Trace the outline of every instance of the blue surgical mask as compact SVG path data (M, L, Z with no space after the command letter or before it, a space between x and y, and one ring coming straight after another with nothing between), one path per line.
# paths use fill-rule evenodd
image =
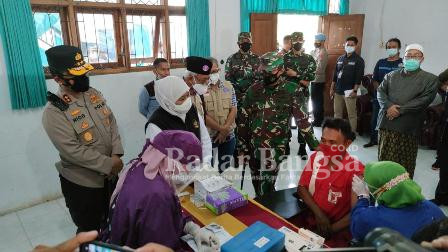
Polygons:
M417 59L404 59L404 60L403 64L406 71L413 71L417 70L420 66L420 61Z
M353 46L347 46L346 44L345 49L345 51L349 54L354 52L355 51L355 47Z
M398 49L396 48L390 48L386 50L386 52L388 56L388 57L392 57L396 55L397 55L398 51Z

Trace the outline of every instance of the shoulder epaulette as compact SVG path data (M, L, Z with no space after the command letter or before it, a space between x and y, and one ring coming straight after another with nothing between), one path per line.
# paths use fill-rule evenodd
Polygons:
M69 105L59 97L56 95L48 91L47 94L47 101L48 101L53 105L62 111L66 111L69 107Z

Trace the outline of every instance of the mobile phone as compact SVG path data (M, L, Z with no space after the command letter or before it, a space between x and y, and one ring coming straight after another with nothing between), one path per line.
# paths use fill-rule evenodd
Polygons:
M118 246L117 245L109 244L97 241L94 241L82 244L81 245L79 249L79 252L133 252L134 250L129 249Z

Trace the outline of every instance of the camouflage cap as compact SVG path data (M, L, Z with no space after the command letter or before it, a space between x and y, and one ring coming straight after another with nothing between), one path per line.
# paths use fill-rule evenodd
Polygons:
M252 39L251 34L250 32L240 32L238 36L238 42L243 42L244 39L247 39L251 41L252 43Z
M279 53L275 52L270 52L263 54L260 58L261 63L260 67L262 71L271 72L276 69L285 67L284 66L284 61L283 56L277 54Z
M293 32L291 35L291 39L293 42L298 40L299 41L303 41L303 33L301 32Z

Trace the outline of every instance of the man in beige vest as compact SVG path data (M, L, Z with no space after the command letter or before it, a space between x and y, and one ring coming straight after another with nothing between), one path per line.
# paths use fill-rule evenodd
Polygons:
M208 91L204 96L204 100L206 111L206 125L213 143L213 157L215 157L217 150L218 162L218 169L221 174L226 169L227 169L233 161L233 155L236 143L234 131L235 125L235 119L237 112L237 101L235 91L232 85L229 81L221 81L219 77L219 68L217 60L214 58L208 58L212 63L212 67L210 77L210 85ZM212 160L212 166L214 163Z
M44 129L59 153L60 161L55 164L58 171L63 195L73 221L77 227L77 232L94 230L98 230L102 221L107 215L109 199L114 189L114 182L123 165L120 157L124 154L115 117L101 93L97 90L89 86L89 77L85 75L94 68L89 64L84 62L81 50L76 47L63 45L51 48L45 52L48 60L50 70L56 83L59 84L59 90L57 94L48 93L48 103L44 110L42 120Z
M320 127L323 121L324 117L324 93L326 78L326 68L328 61L328 54L324 45L326 38L325 34L320 33L315 36L315 44L314 42L315 49L311 51L311 54L315 60L317 64L315 76L315 80L311 82L311 96L313 117L313 126Z

